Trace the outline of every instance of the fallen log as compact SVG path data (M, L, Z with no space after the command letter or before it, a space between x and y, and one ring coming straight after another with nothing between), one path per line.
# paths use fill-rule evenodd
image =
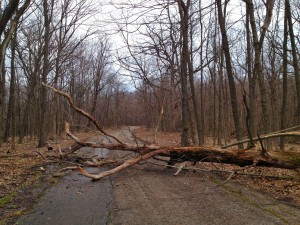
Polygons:
M231 164L242 166L252 166L250 165L269 167L294 169L300 167L300 153L296 152L268 151L268 154L264 154L260 151L254 150L229 150L207 147L170 147L148 146L129 145L133 148L128 147L124 148L127 151L132 151L138 154L125 161L120 165L110 170L105 171L99 174L91 174L84 170L82 167L78 166L79 171L85 176L92 178L94 180L98 180L116 173L128 167L155 156L169 156L173 155L174 159L173 158L174 163L188 161L194 161L211 162ZM97 145L110 150L119 150L119 144L105 143L102 143ZM85 143L71 133L67 129L67 135L75 137L76 140L84 146L91 143ZM105 160L104 164L99 161L97 166L103 165L107 164ZM108 163L115 162L114 160ZM90 163L89 165L94 165Z
M241 149L235 150L227 150L209 147L192 146L188 147L163 147L150 145L139 146L135 144L124 144L103 142L99 143L85 142L80 139L70 132L68 123L65 123L65 130L67 135L74 139L77 143L83 147L105 148L109 150L116 150L131 151L137 153L140 158L148 157L147 153L151 153L149 157L160 156L173 156L174 162L193 161L216 162L221 163L234 164L240 166L247 166L255 164L258 166L274 167L281 168L296 168L300 166L300 153L296 152L268 151L266 155L261 151L252 149L248 150Z
M260 153L252 151L248 152L240 150L236 152L231 152L220 149L208 149L199 147L195 147L173 148L167 147L169 148L163 148L135 156L127 160L120 165L110 170L103 172L99 174L90 174L80 167L78 167L80 171L83 175L91 178L94 180L98 180L111 175L120 171L128 167L155 156L162 155L166 156L169 153L179 153L185 157L179 158L178 162L186 160L187 161L201 161L222 163L238 165L239 166L249 166L253 165L258 166L295 169L300 167L300 153L294 153L284 154L287 152L269 152L269 157L264 157L260 155Z
M101 133L112 138L115 142L102 142L100 143L88 142L81 140L70 131L70 127L68 123L65 123L65 128L66 134L74 140L78 145L83 147L104 148L111 150L120 150L134 152L136 155L124 161L119 161L121 164L112 169L102 172L99 174L91 174L84 170L82 167L78 166L79 171L85 176L92 178L94 180L98 180L116 173L128 167L139 163L140 162L156 156L170 156L169 165L173 165L178 162L191 161L213 162L231 164L242 166L250 166L252 165L270 167L295 169L300 167L300 153L296 152L270 151L248 150L239 149L237 150L225 150L220 148L206 147L191 147L193 146L185 147L163 147L151 145L142 145L126 143L115 136L107 133L97 121L89 114L75 106L73 100L69 95L50 86L43 84L57 93L65 97L69 101L70 105L73 109L93 122ZM295 135L295 132L288 132L289 135ZM96 162L103 166L106 163ZM281 134L273 134L273 136L278 136ZM265 139L266 135L260 138Z

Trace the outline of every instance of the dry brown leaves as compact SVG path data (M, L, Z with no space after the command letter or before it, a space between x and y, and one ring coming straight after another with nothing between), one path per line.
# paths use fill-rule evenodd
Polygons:
M233 171L239 171L243 173L247 173L261 175L267 175L281 177L292 177L297 179L281 179L261 177L257 176L241 175L237 175L233 176L232 180L255 190L270 194L276 199L284 201L298 205L300 205L300 175L299 171L284 169L272 168L260 167L256 167L242 168L234 165L230 165L211 163L200 163L199 167L203 169L214 169ZM162 146L175 146L180 144L180 133L171 133L157 132L156 137L156 144ZM134 131L137 137L150 143L154 143L154 132L145 128L141 128ZM223 176L225 180L228 174ZM293 149L298 149L295 145Z
M141 127L135 130L134 129L134 134L141 140L147 143L151 144L155 144L159 146L165 147L170 146L179 146L180 144L180 133L176 132L171 133L167 132L157 132L155 136L155 132L151 129L148 129L144 127Z
M11 150L11 144L3 144L0 150L0 199L4 196L18 188L26 182L32 181L42 175L44 171L44 166L47 160L43 159L41 155L36 152L38 151L45 156L50 154L57 155L58 151L59 144L63 148L71 146L75 142L68 138L61 138L54 141L49 142L53 150L49 152L47 147L41 148L37 148L37 140L32 140L26 143L22 144L16 144L15 150ZM89 137L92 133L81 133L77 135L84 139Z

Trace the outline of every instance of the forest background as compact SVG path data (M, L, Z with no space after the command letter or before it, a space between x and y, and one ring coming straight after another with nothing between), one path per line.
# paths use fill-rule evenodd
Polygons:
M46 89L41 83L45 83L70 94L74 99L76 105L89 112L106 127L118 127L124 125L142 125L162 131L181 131L181 145L223 145L234 139L253 138L260 134L265 134L297 126L300 118L300 87L298 59L299 55L300 1L281 1L272 0L262 1L249 0L211 1L192 0L180 1L161 0L151 1L103 1L96 3L92 1L62 0L13 1L1 1L2 14L0 24L1 45L0 58L0 143L11 142L14 149L14 144L37 139L39 148L45 146L48 140L55 140L64 133L64 121L69 121L75 131L92 129L93 125L86 119L72 111L65 99ZM284 149L285 137L272 142L274 149L279 148ZM248 145L254 145L251 140Z

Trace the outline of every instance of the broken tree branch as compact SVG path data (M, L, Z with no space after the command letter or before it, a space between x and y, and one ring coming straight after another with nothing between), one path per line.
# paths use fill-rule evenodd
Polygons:
M68 101L71 107L77 112L90 120L96 127L100 132L107 136L112 138L118 142L120 144L126 144L123 142L118 138L110 134L103 129L102 125L97 122L90 114L81 109L76 106L75 105L73 100L71 96L66 93L55 88L51 86L44 83L42 83L42 85L50 89L56 93L65 97Z
M79 171L85 176L93 179L94 180L99 180L107 176L109 176L118 172L128 167L136 164L139 163L139 162L150 158L161 153L164 153L165 150L163 149L159 149L142 155L138 155L125 161L124 163L110 170L108 170L99 174L91 174L86 171L81 167L78 167Z
M265 139L280 137L283 136L288 136L292 137L292 136L296 137L300 137L300 132L298 131L294 131L292 132L280 133L276 133L265 135L259 138L262 140ZM246 139L244 140L230 144L222 146L221 148L223 149L234 146L240 144L245 143L250 141L250 139ZM257 141L260 139L258 138L253 138L253 141Z
M138 152L153 150L160 148L156 146L138 146L135 144L130 144L122 142L122 144L120 143L114 143L104 142L104 141L100 143L91 142L87 142L83 141L76 136L74 134L70 132L70 127L68 123L66 121L65 124L65 130L66 134L83 147L101 148L105 148L111 150L118 150Z
M96 160L98 159L94 159L91 161L85 161L84 164L90 166L96 167L100 167L105 165L114 164L120 164L124 162L126 160L122 159L104 159Z

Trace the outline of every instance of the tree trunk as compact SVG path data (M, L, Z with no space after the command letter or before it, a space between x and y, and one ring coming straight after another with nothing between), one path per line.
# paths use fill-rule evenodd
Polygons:
M18 0L10 0L9 2L1 13L0 20L0 35L1 37L7 27L7 25L9 22L12 16L13 16L17 9L20 1Z
M189 136L189 115L188 92L187 82L188 70L188 61L189 53L188 55L189 50L188 45L188 28L189 14L190 0L188 0L186 4L185 5L183 1L177 1L179 9L180 15L181 37L182 44L181 51L181 56L180 75L182 99L182 131L181 140L182 146L186 146L190 145Z
M10 90L8 106L7 114L6 125L3 140L5 142L7 142L10 135L12 138L12 143L14 146L15 132L15 70L14 65L15 57L16 37L16 33L15 31L13 37L12 35L11 44L11 73L10 86Z
M195 88L194 80L193 65L191 58L192 58L192 56L191 54L188 58L189 77L192 99L194 116L195 117L196 127L198 140L197 141L200 146L203 144L201 140L201 136L202 134L201 129L201 125L199 109Z
M221 0L217 0L218 16L219 23L222 36L222 45L225 56L226 62L226 67L229 84L229 87L231 99L231 104L235 129L236 137L238 141L241 140L241 132L239 116L238 108L236 91L234 78L232 68L231 59L228 40L226 30L225 23L225 19L223 15L221 4ZM242 149L244 145L240 144L238 147Z
M299 67L298 65L299 61L297 55L297 49L295 41L295 37L293 27L293 22L291 16L290 0L285 0L285 8L289 31L291 44L292 49L293 63L294 71L296 86L296 90L298 103L297 108L297 124L299 124L300 122L300 80Z
M220 56L219 68L219 72L218 70L219 75L218 98L218 126L217 130L218 140L218 145L221 145L222 143L222 138L225 138L223 128L224 130L223 119L223 111L224 113L223 106L223 90L224 86L223 81L223 72L224 60L224 56L222 53ZM222 46L219 51L222 52Z
M204 30L203 21L202 11L200 9L199 13L199 17L200 29L201 30L200 35L200 44L201 42L200 51L200 67L201 65L200 72L200 115L200 124L201 133L197 135L199 135L199 145L201 146L205 144L205 131L206 133L205 126L205 111L204 92L204 70L202 66L203 64L203 44L204 40L203 35L204 32L201 32ZM200 0L199 3L199 8L201 8L201 6L202 0Z
M1 42L0 51L0 62L1 78L0 103L0 147L2 142L3 128L3 117L4 113L5 91L5 53L12 36L17 28L18 23L20 18L23 14L29 5L30 1L31 0L26 0L20 8L18 10L19 0L12 0L7 4L5 8L2 12L0 16L0 37L2 36L4 32L7 27L8 22L11 20L10 25L10 27L8 28L6 33L5 33L3 41ZM11 19L13 15L15 15L13 19Z
M281 116L281 120L280 129L283 130L286 128L287 122L286 124L287 114L287 96L288 92L287 83L287 68L288 64L287 49L288 36L287 14L287 8L285 8L284 25L284 31L283 50L283 60L282 79L282 101ZM281 137L280 138L280 150L284 150L285 146L285 137L283 136Z
M246 5L247 10L246 17L246 24L247 54L246 58L247 62L247 70L249 85L249 111L248 118L249 134L249 138L251 141L255 134L255 103L254 98L255 100L256 80L256 75L252 70L252 62L251 49L250 28L250 18L249 12L248 5ZM254 143L250 141L247 147L251 147L255 144Z
M5 80L6 82L5 73L5 68L4 64L0 64L1 65L3 65L0 68L1 73L0 74L0 146L2 145L3 137L3 129L4 121L3 119L5 107ZM1 57L0 59L1 61Z
M45 29L44 38L43 63L42 80L41 78L42 83L47 83L47 78L49 71L49 52L50 32L50 22L48 4L47 0L43 0L44 23ZM44 147L46 144L46 119L47 96L47 91L46 87L42 86L41 85L40 98L40 111L39 132L39 140L38 147Z
M268 98L267 94L267 90L265 86L265 82L263 73L263 69L261 63L261 49L263 41L263 37L262 35L259 42L255 21L254 12L254 7L252 1L253 0L247 1L250 18L250 22L252 31L253 40L255 55L255 60L254 71L257 75L258 82L261 96L262 116L263 125L264 129L264 133L269 133L270 131L270 127L269 110L267 98Z
M11 49L11 82L13 82L13 86L11 91L12 97L12 106L11 125L11 141L12 145L11 146L12 151L16 150L15 149L15 145L16 127L16 105L15 100L16 102L15 95L15 59L16 51L17 37L17 33L15 30L15 33L13 37L12 36Z

